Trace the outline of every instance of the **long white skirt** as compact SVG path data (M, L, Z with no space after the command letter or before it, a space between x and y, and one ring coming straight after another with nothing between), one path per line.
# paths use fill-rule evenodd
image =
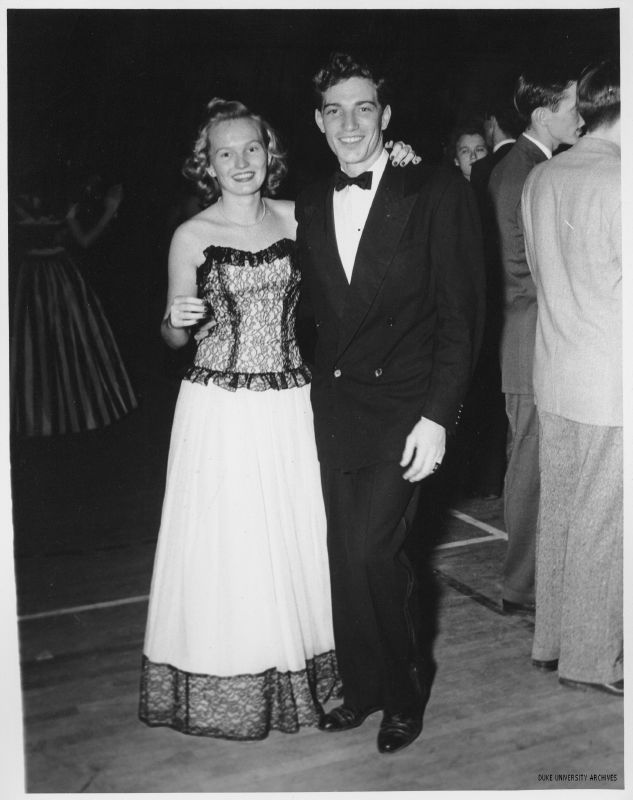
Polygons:
M308 386L278 391L227 390L183 381L174 416L165 496L151 589L141 685L140 719L151 725L167 725L187 733L235 739L262 739L272 728L289 732L317 723L322 703L340 689L334 653L325 521Z

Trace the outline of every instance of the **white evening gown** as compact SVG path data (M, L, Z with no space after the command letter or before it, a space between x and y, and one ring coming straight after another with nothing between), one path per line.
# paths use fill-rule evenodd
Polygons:
M309 371L301 362L293 331L299 276L294 263L294 242L285 238L257 253L212 246L205 251L205 261L198 270L199 295L209 301L216 324L210 336L199 344L194 365L185 374L175 411L163 511L154 568L142 668L140 718L148 724L169 726L186 733L234 739L260 739L273 729L289 732L317 723L323 702L340 691L333 641L325 518L309 397Z

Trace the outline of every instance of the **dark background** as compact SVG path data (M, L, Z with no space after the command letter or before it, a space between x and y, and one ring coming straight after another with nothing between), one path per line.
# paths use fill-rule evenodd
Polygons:
M242 100L278 128L289 154L290 174L281 195L292 198L304 184L334 164L314 121L310 78L331 49L350 50L384 65L391 80L393 113L388 135L410 142L429 164L438 162L450 128L458 118L484 109L494 95L509 96L519 70L541 56L561 56L577 69L606 54L618 56L620 13L616 10L457 10L335 11L331 10L149 11L8 10L8 158L10 195L33 172L44 170L62 186L68 166L87 165L124 184L125 199L119 211L108 273L98 278L98 290L142 404L139 410L107 429L62 437L12 441L13 508L18 556L104 547L156 537L172 411L183 357L168 352L157 331L165 303L167 250L184 192L180 171L208 100L215 96Z
M393 88L391 133L414 144L428 161L438 159L441 144L456 116L471 110L484 110L489 97L497 91L510 95L512 82L521 69L542 55L557 55L580 67L602 54L618 52L618 10L429 11L423 10L369 11L248 10L232 11L8 11L9 140L11 173L67 155L99 158L135 184L143 185L153 200L173 180L187 151L206 102L215 95L241 100L265 116L280 130L290 152L294 182L285 187L287 194L329 162L327 152L314 125L310 78L326 54L334 49L352 50L385 66Z

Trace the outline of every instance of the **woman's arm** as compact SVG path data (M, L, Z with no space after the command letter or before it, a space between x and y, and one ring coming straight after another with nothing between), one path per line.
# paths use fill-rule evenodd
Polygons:
M171 243L168 262L168 289L166 310L161 325L161 336L172 349L179 349L188 343L192 327L206 316L206 308L203 300L197 297L196 270L200 257L200 245L197 237L192 235L189 223L184 223L175 232Z

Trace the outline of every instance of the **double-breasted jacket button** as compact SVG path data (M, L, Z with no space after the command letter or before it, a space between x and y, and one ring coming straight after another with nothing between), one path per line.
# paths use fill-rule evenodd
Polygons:
M381 376L383 372L381 368L377 368L374 373L377 378L381 377Z
M388 317L390 318L387 318L387 326L391 327L394 325L394 321L392 317Z
M335 378L339 378L340 377L342 373L340 369L338 369L338 368L334 370L333 374Z

